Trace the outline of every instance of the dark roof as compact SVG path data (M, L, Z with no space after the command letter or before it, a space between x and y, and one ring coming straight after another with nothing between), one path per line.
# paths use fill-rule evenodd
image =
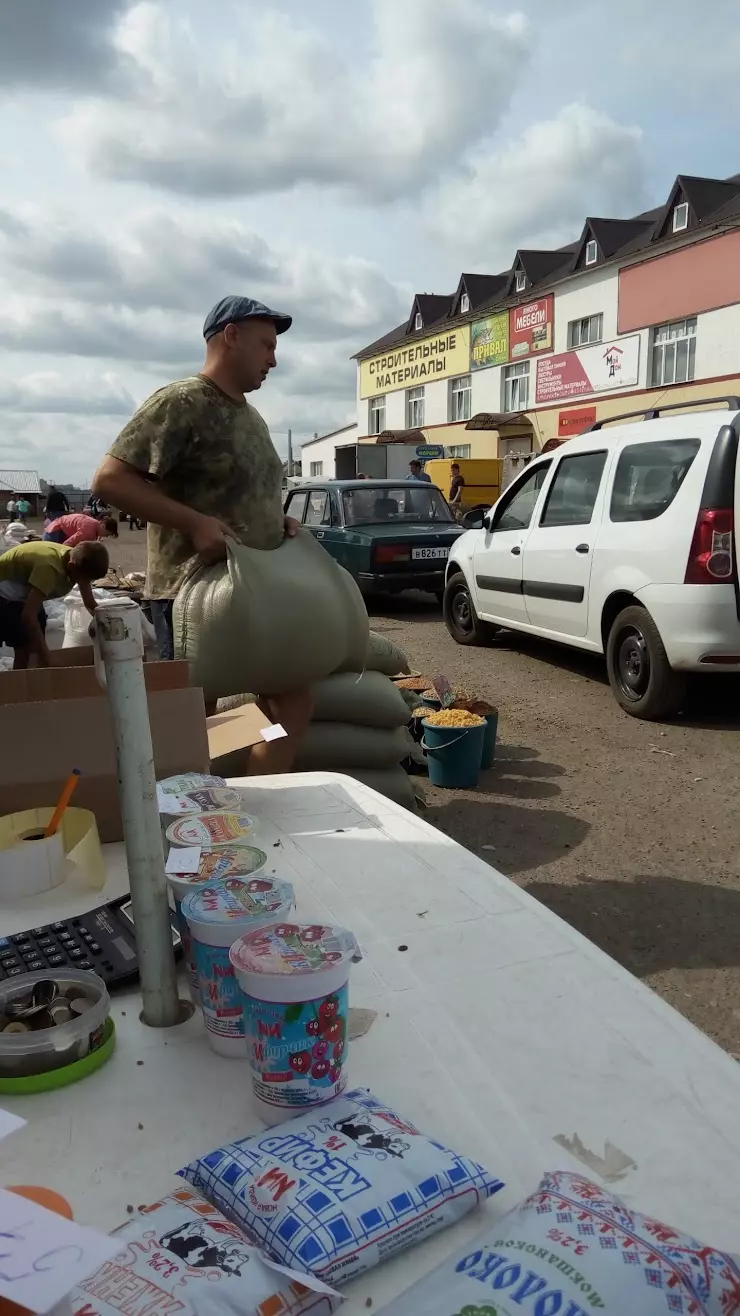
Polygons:
M676 178L666 203L625 219L606 217L588 218L580 239L553 250L519 250L511 269L497 274L463 274L454 295L417 294L408 320L354 354L354 359L363 359L406 342L468 322L476 315L530 300L532 295L578 271L581 254L590 231L600 246L600 265L643 252L647 257L653 244L672 241L685 242L687 229L674 235L670 229L670 218L676 196L681 193L689 204L691 215L688 233L697 233L705 223L714 227L740 219L740 173L723 180L681 174ZM513 271L519 263L527 276L528 286L520 295L512 293ZM469 313L460 315L459 306L462 291L467 291L471 304ZM416 310L421 312L423 324L422 330L414 330Z
M409 323L412 330L414 326L414 322L417 311L421 313L424 327L434 324L438 320L451 312L454 295L416 294Z
M427 444L428 441L423 431L419 428L409 428L398 430L384 430L376 437L376 443L392 444L393 443L404 443Z
M533 288L542 283L550 280L560 272L564 274L571 271L572 263L572 251L568 249L554 250L518 250L516 264L520 264Z
M645 238L652 233L655 221L639 219L626 220L596 217L588 217L587 226L597 242L602 256L608 260L636 238Z
M503 295L511 276L507 273L492 275L469 273L464 273L461 277L461 282L458 291L458 296L462 291L466 291L470 299L471 309L477 309L490 301Z

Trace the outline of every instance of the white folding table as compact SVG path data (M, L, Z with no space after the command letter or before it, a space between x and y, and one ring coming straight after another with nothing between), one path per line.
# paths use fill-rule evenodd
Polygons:
M484 1163L508 1184L482 1211L498 1216L534 1187L546 1169L570 1167L606 1181L632 1204L725 1249L740 1251L740 1066L652 992L511 881L433 827L348 777L326 773L231 781L244 790L245 806L261 820L260 842L269 854L269 870L294 883L300 917L342 923L355 931L365 957L351 972L350 1003L378 1011L370 1031L350 1046L350 1086L367 1086L427 1133ZM127 1209L153 1201L178 1184L174 1173L196 1155L262 1127L251 1108L247 1065L212 1054L198 1017L175 1029L155 1031L140 1024L138 992L116 992L112 1005L119 1041L111 1062L83 1082L57 1092L0 1103L26 1118L29 1126L0 1143L2 1183L38 1183L59 1190L72 1201L77 1219L109 1230L127 1218ZM466 1222L383 1266L348 1288L347 1314L378 1308L485 1223L477 1211ZM88 909L128 889L123 845L107 847L109 878L103 895L65 885L49 895L0 908L0 929L5 936ZM575 1159L557 1139L567 1139L582 1159Z

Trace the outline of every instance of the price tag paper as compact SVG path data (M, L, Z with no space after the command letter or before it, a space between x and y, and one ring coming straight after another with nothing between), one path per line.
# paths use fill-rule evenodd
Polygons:
M120 1241L69 1221L14 1193L0 1189L0 1295L37 1313L45 1313L62 1299L82 1280L121 1250Z

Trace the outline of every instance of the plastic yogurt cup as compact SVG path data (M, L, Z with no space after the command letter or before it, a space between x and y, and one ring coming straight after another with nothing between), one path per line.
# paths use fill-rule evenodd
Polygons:
M244 1022L253 1093L263 1120L273 1124L338 1097L347 1084L348 1010L348 981L351 964L362 958L353 934L341 927L275 921L271 926L241 935L231 947L230 958L244 995Z
M204 851L211 851L234 845L250 846L254 844L258 821L250 814L240 811L218 811L216 812L202 812L177 819L166 828L165 836L172 846L199 846Z
M248 877L262 870L268 861L264 851L251 846L239 847L235 846L216 851L207 852L201 856L198 874L167 874L168 885L173 894L174 908L182 941L184 963L186 968L190 993L193 1003L200 1008L201 1003L198 976L189 925L182 912L182 900L199 887L231 877Z
M225 1056L245 1058L246 1050L242 994L229 958L229 948L240 936L285 918L290 912L294 899L293 887L288 883L274 878L255 876L229 878L197 888L182 900L182 913L189 924L207 1036L210 1044L217 1053Z

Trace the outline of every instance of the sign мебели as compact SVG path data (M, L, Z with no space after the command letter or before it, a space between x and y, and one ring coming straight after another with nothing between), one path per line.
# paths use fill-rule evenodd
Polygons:
M551 294L534 301L512 308L510 312L509 342L511 360L516 361L537 353L552 351L554 340L554 296Z

